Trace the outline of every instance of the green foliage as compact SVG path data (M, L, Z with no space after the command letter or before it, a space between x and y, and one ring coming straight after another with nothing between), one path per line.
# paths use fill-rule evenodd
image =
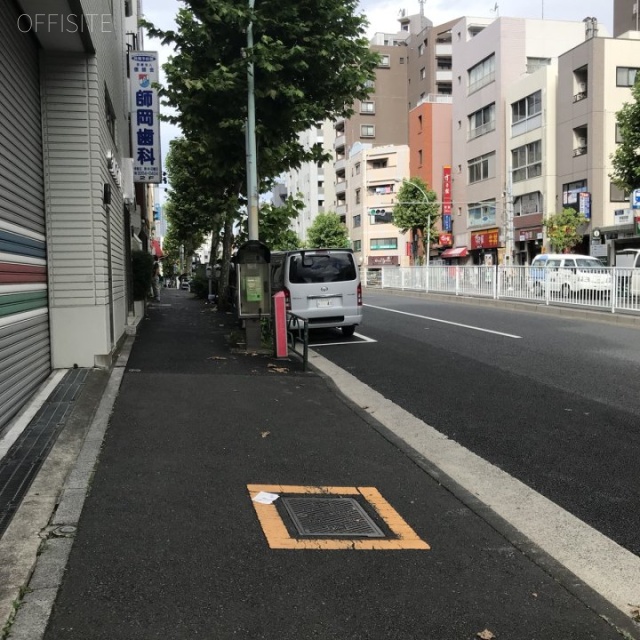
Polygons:
M290 228L291 221L296 218L304 207L303 200L289 196L281 206L275 206L271 204L261 204L259 211L259 240L269 247L273 251L300 248L301 242L297 235ZM248 221L246 216L243 221L243 231L238 237L238 243L242 244L248 237Z
M546 229L546 233L552 248L555 252L561 253L570 250L582 241L584 235L577 229L582 225L588 222L585 215L571 208L564 208L562 211L549 216L543 221L543 225Z
M301 144L297 134L325 120L351 115L354 101L368 98L367 80L372 80L379 56L370 51L365 35L367 22L363 15L355 15L358 0L261 0L253 11L246 4L232 0L187 0L176 17L177 31L162 31L144 22L151 35L172 46L176 52L164 66L168 85L160 90L164 103L176 111L168 119L179 126L189 141L206 147L209 168L227 184L243 190L246 166L245 145L245 125L247 114L247 70L249 61L254 65L258 175L270 178L310 160L320 161L329 159L319 143L306 150ZM247 27L252 23L254 47L247 51Z
M408 180L404 180L398 192L393 212L393 224L400 229L403 233L420 231L424 252L426 257L428 239L433 240L434 236L434 225L439 216L440 205L437 201L437 194L423 181L418 176Z
M351 246L346 225L341 221L339 216L335 213L328 212L319 214L307 231L307 246L317 248L348 248Z
M148 296L151 288L152 274L152 269L154 261L153 256L148 252L140 250L134 250L131 255L132 263L133 287L134 300L145 300Z
M622 141L618 146L615 153L611 156L613 171L610 175L613 181L618 187L626 192L630 192L640 187L640 73L637 73L635 83L631 90L635 102L625 103L621 110L617 112L616 116Z
M204 268L200 268L192 277L190 281L190 292L200 299L207 299L209 291L209 281L207 277Z

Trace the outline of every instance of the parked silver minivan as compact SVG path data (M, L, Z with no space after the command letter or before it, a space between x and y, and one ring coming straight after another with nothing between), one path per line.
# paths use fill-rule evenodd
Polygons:
M309 328L327 328L340 327L345 336L351 336L362 321L362 289L359 272L351 249L298 249L271 253L271 280L272 294L282 290L286 295L287 310L309 320Z

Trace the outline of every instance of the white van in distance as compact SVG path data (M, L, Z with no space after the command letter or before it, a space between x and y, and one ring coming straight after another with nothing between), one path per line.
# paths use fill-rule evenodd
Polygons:
M298 249L281 252L275 251L271 253L271 283L272 293L283 291L286 297L287 310L308 320L308 328L327 328L340 327L345 336L351 336L362 321L362 289L359 272L351 249Z

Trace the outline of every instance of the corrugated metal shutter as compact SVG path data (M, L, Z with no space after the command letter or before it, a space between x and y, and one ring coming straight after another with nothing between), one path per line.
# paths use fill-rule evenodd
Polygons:
M0 432L29 399L50 372L50 347L47 294L44 189L38 49L32 34L22 33L18 27L19 12L13 2L0 2Z

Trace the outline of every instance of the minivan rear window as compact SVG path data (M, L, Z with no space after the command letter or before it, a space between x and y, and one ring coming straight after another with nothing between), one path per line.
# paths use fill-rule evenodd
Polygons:
M357 276L356 267L351 253L338 252L334 253L312 254L305 253L297 254L290 256L289 281L296 284L309 283L325 283L351 281L356 280Z

